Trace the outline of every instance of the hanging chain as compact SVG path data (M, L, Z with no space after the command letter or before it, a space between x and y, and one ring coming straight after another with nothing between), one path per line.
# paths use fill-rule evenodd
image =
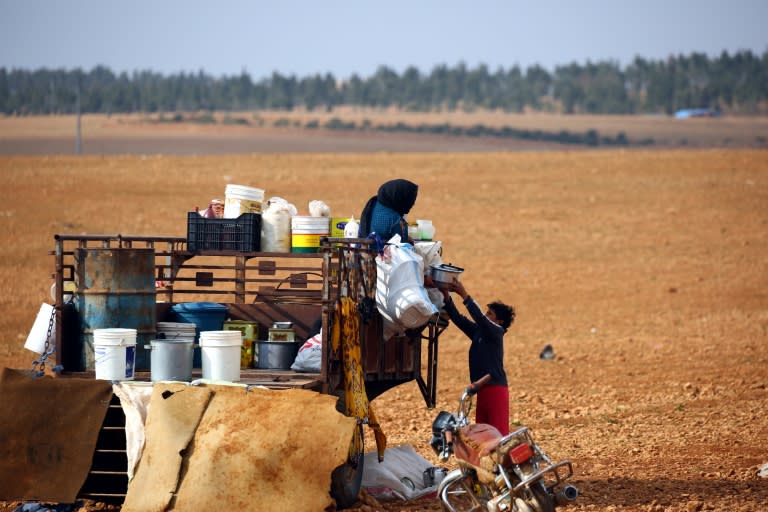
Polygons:
M55 352L55 345L51 341L55 319L56 309L54 306L49 321L43 353L38 358L33 361L32 366L33 371L35 372L37 376L43 376L45 373L46 362L49 356Z

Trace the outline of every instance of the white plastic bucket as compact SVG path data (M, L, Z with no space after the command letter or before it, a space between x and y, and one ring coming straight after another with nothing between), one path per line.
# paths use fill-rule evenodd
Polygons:
M202 377L207 380L236 382L240 380L242 336L241 330L224 330L222 331L201 331L200 336L200 343L202 359Z
M124 328L109 328L105 329L97 329L93 330L95 365L95 378L101 380L125 381L134 379L137 330Z
M192 375L194 338L188 339L180 339L157 339L151 341L151 379L153 382L160 381L191 381Z
M54 307L46 303L42 303L41 307L39 311L25 343L24 348L39 354L45 353L45 344L48 340L52 348L55 344L55 324ZM51 326L51 336L49 341L48 334L49 326Z
M264 190L252 187L242 185L228 184L225 190L225 197L224 218L236 218L245 213L254 213L261 214L262 210L262 203L264 199Z

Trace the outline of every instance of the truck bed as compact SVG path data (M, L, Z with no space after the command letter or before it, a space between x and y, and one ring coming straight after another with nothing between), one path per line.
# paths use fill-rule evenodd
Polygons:
M299 372L291 370L265 369L249 369L241 369L239 383L249 386L261 386L272 389L285 389L294 388L320 390L322 386L321 373ZM87 371L83 372L67 372L64 377L95 378L95 371ZM149 371L140 370L135 372L133 380L147 382L151 380ZM202 379L202 370L195 367L192 371L192 379Z

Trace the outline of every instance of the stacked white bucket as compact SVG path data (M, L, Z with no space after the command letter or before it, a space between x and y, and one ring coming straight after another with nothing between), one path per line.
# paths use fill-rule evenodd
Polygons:
M137 330L125 328L93 329L95 364L95 378L100 380L123 381L134 380L134 376Z
M242 336L242 332L238 330L224 330L220 331L200 331L200 343L202 359L202 376L205 380L236 382L240 380Z
M170 322L157 322L156 331L159 339L168 339L194 342L196 338L196 323Z

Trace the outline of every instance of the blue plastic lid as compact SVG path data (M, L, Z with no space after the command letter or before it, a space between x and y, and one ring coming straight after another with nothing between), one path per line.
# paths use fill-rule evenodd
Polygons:
M180 303L175 305L171 308L173 312L177 313L214 312L227 312L227 307L221 304L210 302L190 302L188 303Z

